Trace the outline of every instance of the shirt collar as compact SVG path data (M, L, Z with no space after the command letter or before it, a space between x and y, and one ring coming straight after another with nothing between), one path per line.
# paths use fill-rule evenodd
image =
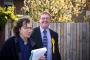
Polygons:
M44 30L40 25L40 31L43 32ZM46 30L47 31L49 31L48 27Z

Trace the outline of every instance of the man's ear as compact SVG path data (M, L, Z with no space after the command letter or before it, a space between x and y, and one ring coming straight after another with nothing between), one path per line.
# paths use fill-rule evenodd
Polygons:
M52 23L52 20L50 20L50 23Z
M40 23L40 20L37 22Z

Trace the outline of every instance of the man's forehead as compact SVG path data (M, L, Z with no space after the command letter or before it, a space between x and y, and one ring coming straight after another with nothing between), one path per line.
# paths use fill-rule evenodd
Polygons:
M41 17L51 17L47 14L42 14Z

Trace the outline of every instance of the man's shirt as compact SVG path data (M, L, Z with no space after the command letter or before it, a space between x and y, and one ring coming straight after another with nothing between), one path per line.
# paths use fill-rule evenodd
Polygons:
M46 29L47 33L47 37L48 41L46 42L48 42L47 53L47 60L52 60L52 48L51 37L49 29ZM40 29L42 40L43 42L43 37L44 36L43 31L45 30L40 27Z

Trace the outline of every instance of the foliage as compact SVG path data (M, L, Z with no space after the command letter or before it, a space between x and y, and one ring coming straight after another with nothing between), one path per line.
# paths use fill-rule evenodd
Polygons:
M30 16L33 18L34 18L35 21L38 21L39 20L39 16L41 12L45 11L49 11L51 14L53 19L51 20L54 22L73 22L72 18L76 16L76 17L83 13L84 9L86 6L86 0L72 0L74 1L70 0L24 0L24 7L21 9L25 11L23 12L29 12Z
M0 7L0 27L6 26L5 25L6 23L9 19L14 21L15 19L16 21L16 16L14 14L14 7L12 6L10 7Z

